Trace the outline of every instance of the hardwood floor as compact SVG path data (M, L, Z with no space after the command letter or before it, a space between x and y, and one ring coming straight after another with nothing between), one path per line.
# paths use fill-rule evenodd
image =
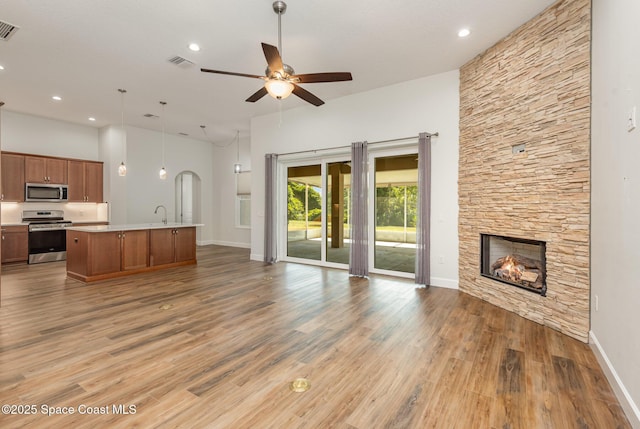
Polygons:
M0 318L0 404L36 405L34 415L0 415L0 428L132 428L330 428L626 428L630 427L589 346L460 292L441 288L417 289L410 281L381 276L368 279L350 278L345 271L283 263L270 266L248 260L248 250L216 246L198 247L198 265L87 284L65 278L64 263L3 267ZM303 393L291 392L288 384L298 376L310 379L311 389ZM75 414L45 416L44 407L74 407ZM83 406L93 411L110 414L87 414Z

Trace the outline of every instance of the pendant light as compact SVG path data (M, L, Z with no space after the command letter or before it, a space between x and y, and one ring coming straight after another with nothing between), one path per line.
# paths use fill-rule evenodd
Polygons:
M234 165L234 173L238 174L241 173L241 167L242 169L239 159L239 131L238 129L236 135L237 149L237 153L236 162Z
M123 177L126 176L127 168L125 164L126 152L126 139L124 127L124 95L127 91L124 89L117 89L121 94L121 125L122 153L123 151L122 157L122 161L118 168L118 174Z
M166 102L162 101L160 103L162 106L162 167L159 172L159 178L162 180L166 180L167 176L167 172L164 165L165 165L165 118L164 114Z

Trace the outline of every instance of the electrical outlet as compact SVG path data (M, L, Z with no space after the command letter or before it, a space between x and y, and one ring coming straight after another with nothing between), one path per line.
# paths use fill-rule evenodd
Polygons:
M627 131L629 132L633 131L636 127L636 106L634 106L630 109L629 114L627 120Z
M440 264L444 264L444 258L441 254L438 258L438 263Z

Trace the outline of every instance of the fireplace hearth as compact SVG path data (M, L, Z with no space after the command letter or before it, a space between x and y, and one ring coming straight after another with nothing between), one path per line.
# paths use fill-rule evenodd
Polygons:
M480 272L482 276L536 293L546 297L546 243L541 241L511 237L486 234L481 234L480 242L481 250Z

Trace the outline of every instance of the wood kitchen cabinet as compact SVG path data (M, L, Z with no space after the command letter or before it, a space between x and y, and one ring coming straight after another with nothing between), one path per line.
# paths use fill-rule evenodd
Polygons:
M126 271L144 269L149 266L148 260L149 230L118 231L94 233L67 230L67 271L87 277L103 276Z
M1 236L1 263L18 262L26 262L28 259L28 226L3 226Z
M7 201L20 202L24 201L25 191L24 183L25 185L25 157L22 155L6 153L1 153L1 183L2 189L0 195L0 201Z
M67 160L65 159L36 156L25 156L25 181L28 183L42 183L63 184L67 184Z
M68 177L68 199L72 202L103 202L103 164L100 162L69 160L67 161Z
M196 226L183 226L152 228L123 228L123 230L113 230L106 226L69 227L66 229L67 239L67 276L86 282L100 280L167 268L196 264Z
M196 256L196 247L195 242L196 234L195 227L185 227L183 228L170 228L154 229L150 230L149 248L150 254L150 266L162 265L165 264L195 260Z

